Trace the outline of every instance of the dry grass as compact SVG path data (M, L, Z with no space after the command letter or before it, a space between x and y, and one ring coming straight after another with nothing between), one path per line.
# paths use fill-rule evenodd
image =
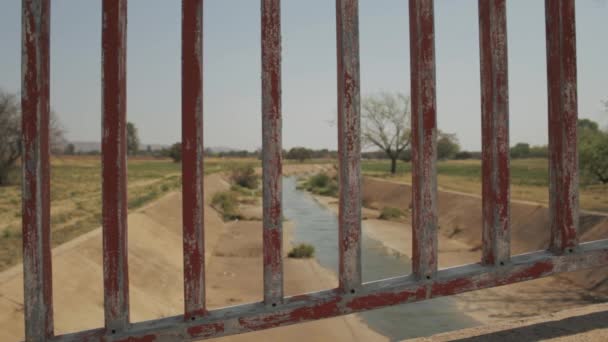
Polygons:
M89 156L71 156L69 157L54 157L51 162L51 238L54 247L101 226L101 170L99 157ZM128 204L129 210L137 209L169 192L181 188L181 165L169 161L150 158L130 158L128 165ZM0 271L21 261L21 189L19 183L11 186L0 187ZM240 165L258 163L256 159L231 159L211 158L205 161L205 174L229 170Z
M548 205L549 198L548 187L548 168L546 159L513 159L511 163L511 198L515 200L534 202ZM466 193L481 195L482 188L481 183L481 160L463 160L461 161L450 161L438 162L438 184L441 189ZM608 185L589 185L581 184L580 191L580 208L586 210L608 212ZM388 179L409 184L411 183L411 164L401 162L396 175L392 176L387 172L388 166L388 161L369 160L363 162L363 170L366 175Z

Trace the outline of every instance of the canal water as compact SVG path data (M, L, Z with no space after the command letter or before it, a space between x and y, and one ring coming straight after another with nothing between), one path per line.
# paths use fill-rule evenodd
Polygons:
M475 326L479 324L459 310L451 298L446 297L369 311L359 314L371 328L393 340L427 336L438 333ZM307 243L315 246L315 256L321 265L338 273L338 220L335 214L318 203L310 194L296 189L297 177L284 177L283 182L283 196L284 216L294 224L294 243ZM409 258L389 253L381 243L364 235L362 243L362 257L363 277L365 282L391 277L405 275L410 273L411 265Z

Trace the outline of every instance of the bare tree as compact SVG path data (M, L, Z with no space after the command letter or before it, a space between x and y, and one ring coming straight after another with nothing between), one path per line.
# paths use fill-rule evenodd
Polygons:
M21 113L17 94L9 93L0 89L0 186L7 184L9 173L21 156L22 149L21 130ZM52 111L50 117L50 147L52 152L62 151L66 143L64 136L64 132L56 114Z
M391 161L390 172L395 175L397 160L401 153L407 149L410 145L411 140L410 117L410 97L398 93L394 94L382 92L381 93L368 96L363 99L362 104L362 117L361 130L363 143L368 146L374 146L385 152L387 156Z

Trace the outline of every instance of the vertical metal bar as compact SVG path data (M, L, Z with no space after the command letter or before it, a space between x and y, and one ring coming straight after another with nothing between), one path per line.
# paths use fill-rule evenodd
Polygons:
M482 147L482 174L483 242L482 263L488 265L503 265L510 260L510 213L509 200L510 196L509 173L509 112L508 79L507 32L506 15L506 0L479 0L478 6L479 12L480 53L481 69Z
M336 0L338 88L338 137L340 193L339 198L339 249L340 253L339 270L339 286L342 291L354 293L361 283L361 215L360 124L360 73L359 48L358 0Z
M434 5L433 0L409 0L410 30L411 92L412 116L411 120L412 130L412 200L413 251L412 255L413 273L420 278L432 279L437 269L437 207L436 140L437 136L436 121L435 53L434 30Z
M281 109L281 25L280 0L261 0L262 44L262 120L263 142L263 228L264 268L264 300L267 305L274 305L282 301L283 295L282 231L282 160Z
M203 154L203 25L203 0L182 0L182 7L182 156L183 222L184 278L185 319L195 320L196 316L205 314L205 294L204 231Z
M22 135L23 140L22 153L22 213L23 258L24 276L24 308L26 341L43 341L53 336L52 270L51 265L50 230L50 173L49 114L50 110L49 99L50 90L49 85L50 62L49 49L50 19L50 0L22 0Z
M126 108L126 65L127 23L127 0L104 0L102 11L102 106L103 122L102 149L103 245L105 326L108 331L120 331L126 329L129 323L129 299L127 221L127 159Z
M579 206L578 179L577 126L577 80L576 57L575 0L546 0L545 4L546 12L547 58L548 81L549 151L550 204L551 226L551 242L550 249L556 252L572 252L578 243L577 233L579 220L578 213Z

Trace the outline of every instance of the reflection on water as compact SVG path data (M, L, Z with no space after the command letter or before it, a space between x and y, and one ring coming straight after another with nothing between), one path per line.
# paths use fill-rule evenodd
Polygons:
M429 335L474 326L476 322L458 310L451 298L438 298L432 300L396 306L364 312L360 315L370 327L393 340L398 340ZM295 224L294 237L296 243L309 243L315 247L315 256L321 265L337 272L338 268L338 221L336 215L319 204L308 194L296 189L297 178L293 177L285 177L283 183L283 204L285 217ZM363 280L368 281L409 274L410 270L410 262L408 258L388 253L382 244L364 235L362 247Z

